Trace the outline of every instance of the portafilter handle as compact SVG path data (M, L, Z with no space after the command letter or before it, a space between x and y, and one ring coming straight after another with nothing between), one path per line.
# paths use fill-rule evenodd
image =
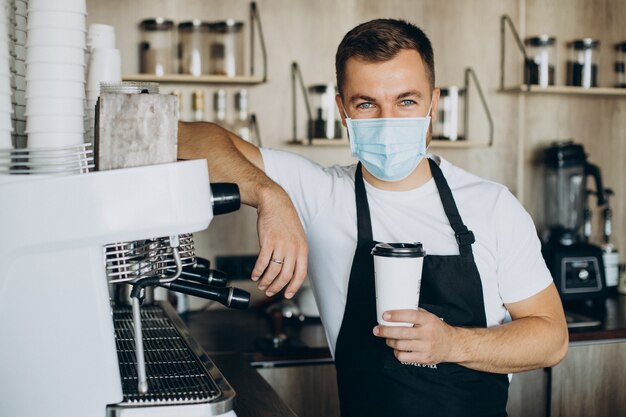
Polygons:
M217 301L226 306L231 308L244 309L248 307L250 299L250 293L241 289L232 287L227 287L221 288L187 281L183 279L178 279L174 281L166 283L161 283L158 285L173 291L212 300Z
M211 202L213 210L213 214L217 215L229 213L238 210L241 205L241 199L238 185L233 183L210 183L211 193Z

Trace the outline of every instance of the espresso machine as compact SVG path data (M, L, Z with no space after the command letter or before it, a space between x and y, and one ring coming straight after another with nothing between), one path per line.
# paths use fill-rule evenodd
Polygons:
M214 215L239 208L238 188L232 184L210 185L206 160L176 162L177 99L172 95L148 94L148 88L138 88L139 94L101 93L96 118L96 155L89 144L46 148L0 149L0 228L5 236L0 242L0 369L0 416L234 416L234 390L188 332L168 302L153 302L145 295L155 286L215 300L231 307L246 308L250 294L224 285L225 279L209 286L200 274L184 273L196 263L192 232L206 229ZM119 286L131 286L129 303L111 296Z
M569 141L554 143L544 151L545 179L545 222L547 229L547 235L544 239L542 252L563 302L603 299L606 295L606 283L602 248L587 241L589 233L584 231L585 221L588 217L589 209L586 204L590 192L587 188L587 177L592 177L595 184L595 193L598 207L606 204L600 169L587 161L583 146Z

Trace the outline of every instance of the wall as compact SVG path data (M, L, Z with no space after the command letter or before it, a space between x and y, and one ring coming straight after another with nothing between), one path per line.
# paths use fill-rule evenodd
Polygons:
M622 0L573 0L565 2L556 0L449 0L445 2L434 0L317 0L258 0L269 56L269 83L249 88L251 108L258 116L265 146L287 149L307 155L321 164L350 163L352 159L348 147L296 147L285 143L291 136L291 92L290 63L295 60L299 63L307 84L334 81L334 53L343 34L358 23L377 17L399 17L407 19L422 27L432 40L436 59L436 81L438 85L460 85L463 81L463 69L468 66L474 67L485 92L495 123L495 145L491 148L463 149L431 149L454 163L479 175L505 184L515 193L541 227L543 207L540 169L535 162L537 152L555 139L572 138L584 144L591 160L602 167L606 185L615 189L617 195L613 203L615 221L614 230L623 232L617 238L617 247L625 248L626 190L620 181L626 173L626 97L601 97L546 95L527 96L498 92L500 71L500 17L504 14L511 16L522 36L548 32L558 38L558 83L563 84L565 41L588 36L602 39L600 85L609 86L612 81L612 44L626 39L626 3ZM124 74L138 71L139 20L147 17L165 16L178 22L195 18L212 21L227 18L247 20L249 2L239 0L88 0L88 22L108 23L116 27L119 47L122 51ZM229 253L255 253L258 249L255 211L249 208L214 220L207 232L195 233L198 254L209 257ZM521 61L507 32L506 77L512 85L521 80ZM474 95L471 114L472 126L471 139L484 142L488 137L483 115ZM183 91L186 109L190 105L192 86L184 86ZM299 131L304 132L303 107L300 107ZM207 86L207 97L215 90L216 86ZM166 93L175 86L163 86ZM232 93L236 87L226 87Z

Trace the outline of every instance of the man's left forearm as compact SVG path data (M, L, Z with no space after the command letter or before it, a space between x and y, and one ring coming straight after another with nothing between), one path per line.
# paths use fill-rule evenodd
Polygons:
M567 330L559 323L552 319L543 317L527 317L498 326L490 328L453 328L452 349L450 354L451 362L455 362L472 369L489 372L500 373L509 373L520 372L543 367L551 367L560 362L567 352L568 340Z

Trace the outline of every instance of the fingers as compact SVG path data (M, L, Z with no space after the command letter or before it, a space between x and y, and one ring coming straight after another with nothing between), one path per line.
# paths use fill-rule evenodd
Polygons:
M307 248L301 248L297 256L297 260L295 265L295 269L291 280L285 291L285 297L289 299L292 298L299 289L304 281L307 275L307 270L308 266L307 261L308 252Z
M258 288L262 291L266 291L266 295L270 297L281 291L286 285L285 297L289 299L293 297L304 281L307 274L307 266L308 248L304 245L293 245L287 250L275 248L271 253L266 247L262 248L252 273L252 280L259 281ZM285 252L285 256L280 254Z

